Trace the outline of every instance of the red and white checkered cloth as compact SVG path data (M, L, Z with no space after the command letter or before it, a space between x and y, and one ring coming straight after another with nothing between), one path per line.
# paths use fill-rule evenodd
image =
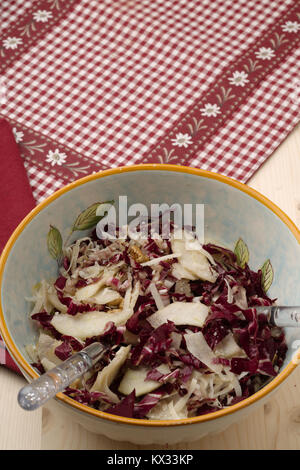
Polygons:
M3 79L7 90L1 114L17 122L16 130L22 132L23 124L90 159L101 169L103 165L111 167L142 162L152 146L167 132L188 107L205 94L217 77L255 42L292 4L293 0L230 0L202 1L168 0L112 1L80 0L68 15L6 70ZM299 120L300 50L296 48L279 67L265 78L232 117L187 164L222 173L246 182L263 162L283 140ZM58 165L37 168L28 158L25 162L37 202L67 182L57 174ZM12 4L21 4L20 0L4 0L1 7L12 14L6 15L7 29L13 22L11 16L20 12Z
M72 10L7 67L0 78L1 115L11 121L24 158L24 162L35 199L39 202L66 183L86 174L103 168L142 163L150 151L195 102L205 97L215 82L244 54L295 4L294 0L199 0L101 0L74 0ZM296 47L257 86L207 142L184 164L222 173L246 182L284 139L300 120L300 49ZM63 9L66 0L49 0L43 2L42 14L38 7L41 2L33 0L2 0L0 8L2 19L2 36L11 37L10 32L31 7L36 7L35 26L47 23L47 18L55 15L54 3ZM299 14L293 28L300 36L300 3L295 12ZM32 28L26 34L20 29L20 43L35 34ZM290 38L286 31L283 35L285 42Z

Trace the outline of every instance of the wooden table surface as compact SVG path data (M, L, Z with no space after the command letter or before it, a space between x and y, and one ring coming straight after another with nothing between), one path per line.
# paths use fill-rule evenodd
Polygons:
M52 401L41 409L33 412L25 412L17 405L17 392L25 384L25 380L1 366L0 371L0 449L31 450L49 449L54 450L109 449L167 449L240 449L259 450L279 449L300 450L300 368L294 372L276 393L272 399L238 424L233 425L224 432L203 438L192 444L184 444L173 446L138 446L124 442L115 442L102 436L93 434L85 430L60 411L56 402ZM258 171L248 184L269 198L291 217L298 227L300 227L300 124Z

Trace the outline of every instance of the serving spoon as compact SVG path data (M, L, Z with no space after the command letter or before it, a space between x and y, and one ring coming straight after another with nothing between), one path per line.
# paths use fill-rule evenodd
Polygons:
M18 403L24 409L30 411L35 410L44 404L58 393L63 391L77 379L81 377L93 366L98 362L107 348L99 342L94 342L58 365L23 387L18 394ZM278 306L260 306L255 308L258 314L265 314L271 326L284 327L300 327L300 307Z
M81 377L93 366L99 361L107 348L98 342L94 342L61 363L59 365L43 374L38 378L34 380L29 384L25 385L18 393L18 404L25 410L31 411L35 410L44 404L58 393L64 390L77 379Z
M270 325L280 327L300 327L300 307L286 306L259 306L255 307L258 314L265 314L267 318Z

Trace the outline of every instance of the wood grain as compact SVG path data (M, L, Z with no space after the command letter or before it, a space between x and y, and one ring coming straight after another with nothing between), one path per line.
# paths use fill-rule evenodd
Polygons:
M0 424L0 449L3 450L7 449L12 450L39 450L41 447L42 425L42 410L35 411L30 414L19 407L17 403L17 395L19 390L26 382L24 378L17 375L14 372L1 367L0 372Z
M106 449L110 450L133 449L204 449L211 450L222 449L264 450L277 449L300 450L300 369L295 371L269 401L237 424L233 425L224 432L206 437L192 444L184 444L173 446L165 444L161 446L137 446L124 442L116 442L101 436L88 432L79 425L73 422L70 417L62 413L55 401L50 402L41 410L34 412L25 412L18 407L16 399L18 390L25 381L11 372L1 368L0 373L0 419L2 423L0 433L0 449L50 449L65 450L70 449L79 450ZM259 191L277 204L300 228L300 127L298 125L285 141L258 171L248 184Z

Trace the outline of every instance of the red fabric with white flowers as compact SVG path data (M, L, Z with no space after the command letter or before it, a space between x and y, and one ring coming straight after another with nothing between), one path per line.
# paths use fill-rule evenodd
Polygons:
M255 66L268 67L276 54L276 44L259 46L259 40L293 8L294 18L281 24L278 41L286 46L300 36L300 3L293 0L197 0L188 2L183 0L74 0L70 11L55 23L55 17L71 0L24 1L18 0L1 0L2 26L0 48L4 62L10 53L12 61L3 66L0 85L1 115L9 121L14 131L36 202L40 201L65 184L89 173L105 168L144 162L151 151L176 124L194 104L208 96L230 67L233 73L228 83L232 94L238 88L242 91L243 81L248 79L246 69L235 69L235 65L252 50L256 58ZM190 155L188 159L172 160L173 154L163 160L169 163L179 163L218 172L246 182L284 139L300 119L300 49L298 44L260 81L232 112L228 119L213 132L196 152ZM215 103L208 102L201 107L204 119L208 115L218 118L221 111ZM189 139L180 142L180 128L172 141L176 150L189 144ZM34 42L34 34L43 27L48 28L43 36ZM32 11L32 18L24 30L22 19ZM29 40L31 45L17 56L18 50ZM241 80L238 87L235 78Z
M218 77L250 48L295 3L291 0L270 1L266 0L219 0L212 2L205 0L190 2L183 0L98 1L79 0L71 12L17 60L6 69L3 75L6 92L1 114L17 122L14 126L21 137L24 125L53 141L52 148L45 151L33 149L26 160L28 174L37 202L67 182L97 169L143 162L150 150L194 102L206 95ZM296 47L285 60L265 78L229 119L189 161L180 163L223 173L246 182L257 169L282 141L299 120L299 94L300 50ZM58 143L89 159L92 166L75 164L75 173L69 165L69 151L56 152ZM3 33L8 33L13 24L13 14L19 19L18 8L13 9L13 4L21 5L20 0L4 1L2 7L4 11L9 3L10 18ZM288 41L293 33L293 25L290 32L282 30ZM46 14L36 24L47 24ZM300 20L294 26L294 31L299 34ZM261 64L268 65L269 59L265 57Z

